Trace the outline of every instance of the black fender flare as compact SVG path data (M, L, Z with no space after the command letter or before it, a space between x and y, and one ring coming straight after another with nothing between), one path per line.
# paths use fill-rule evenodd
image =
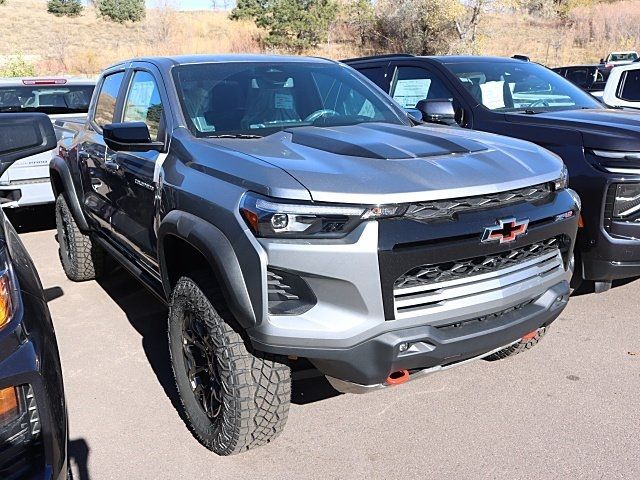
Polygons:
M243 328L247 329L256 326L256 316L238 259L231 243L222 231L212 224L190 213L178 210L173 210L165 216L160 224L157 235L158 243L158 257L163 287L167 300L171 297L171 284L165 258L165 240L168 235L176 236L190 245L206 258L221 286L228 306L238 322Z
M61 193L63 193L73 216L80 230L89 232L90 228L84 215L70 170L65 160L58 156L54 155L49 164L50 174L56 173L63 185L63 191L57 191L60 189L53 180L51 182L55 198Z

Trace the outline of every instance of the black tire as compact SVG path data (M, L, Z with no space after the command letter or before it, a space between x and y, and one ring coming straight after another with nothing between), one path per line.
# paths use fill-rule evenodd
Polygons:
M291 395L290 368L267 355L255 353L248 348L239 332L230 325L235 324L210 276L206 274L193 275L180 278L172 293L168 321L169 347L174 377L183 408L186 423L196 438L206 447L219 455L233 455L269 443L281 433L287 421Z
M484 359L488 361L494 361L504 359L516 355L532 348L539 343L539 342L546 333L549 327L540 327L532 338L522 339L517 343L505 348L486 357Z
M78 282L98 278L104 271L105 254L102 248L94 243L89 236L80 231L63 195L59 194L56 200L55 210L59 257L66 275L70 280Z

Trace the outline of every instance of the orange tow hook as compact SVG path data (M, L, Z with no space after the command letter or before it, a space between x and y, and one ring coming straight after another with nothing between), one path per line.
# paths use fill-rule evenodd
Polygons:
M408 381L410 376L408 370L404 369L392 373L387 377L386 382L389 385L399 385Z
M523 336L522 339L524 341L529 341L533 339L534 339L537 334L537 330L535 330Z

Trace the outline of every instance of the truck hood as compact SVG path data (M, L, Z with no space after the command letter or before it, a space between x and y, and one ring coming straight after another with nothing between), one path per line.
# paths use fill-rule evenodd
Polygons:
M520 188L553 180L561 174L562 164L558 157L543 149L527 142L459 128L433 127L414 127L377 123L369 123L350 126L326 127L300 127L281 132L259 139L210 139L214 143L261 160L284 170L306 188L314 201L368 204L399 203L485 194Z
M626 109L579 109L541 113L533 115L517 114L506 114L507 120L514 123L524 123L531 125L551 126L576 130L582 134L584 147L597 149L627 151L640 151L640 112Z

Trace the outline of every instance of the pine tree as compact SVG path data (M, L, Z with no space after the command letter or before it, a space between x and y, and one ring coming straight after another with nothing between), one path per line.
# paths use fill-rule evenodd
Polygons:
M80 15L83 9L83 5L81 4L80 0L49 0L47 4L47 11L59 17L66 16L71 17L75 17Z
M258 27L266 29L268 33L265 41L266 45L299 53L316 46L326 40L331 22L335 20L338 9L336 0L239 0L231 15L231 19L253 19Z
M143 20L146 14L145 1L143 0L95 0L98 16L105 17L117 23L124 23L128 21L137 22Z

